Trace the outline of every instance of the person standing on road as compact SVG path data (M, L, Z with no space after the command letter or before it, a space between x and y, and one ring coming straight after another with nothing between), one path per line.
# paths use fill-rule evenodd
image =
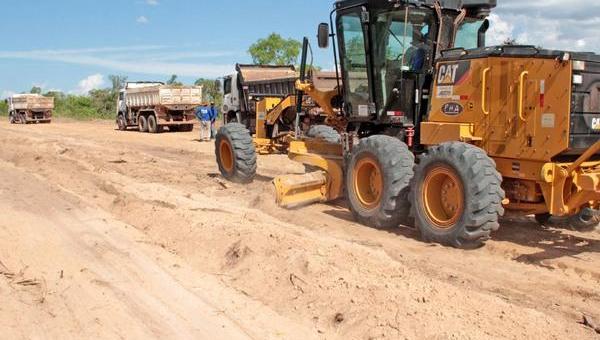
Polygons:
M213 102L210 103L211 115L211 128L210 126L211 132L211 139L215 139L217 133L215 125L216 120L218 117L218 110L215 106L215 103Z
M200 141L202 142L206 141L210 141L211 137L211 132L212 112L210 108L206 106L198 107L195 113L196 117L200 120Z

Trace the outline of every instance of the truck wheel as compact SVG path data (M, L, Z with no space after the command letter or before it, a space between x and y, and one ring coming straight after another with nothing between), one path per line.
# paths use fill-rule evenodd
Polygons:
M9 120L10 124L14 124L16 123L16 119L13 113L10 113L9 116Z
M257 164L257 157L253 140L248 130L242 125L238 123L231 123L220 128L216 137L215 150L217 161L221 174L228 180L237 183L248 183L252 182L256 174Z
M139 116L138 121L139 131L142 132L148 132L148 121L146 116Z
M120 114L117 119L118 130L123 131L127 130L127 124L125 118L122 114Z
M390 228L409 223L409 213L410 205L407 199L410 181L414 174L414 156L405 143L393 137L382 135L376 135L364 139L353 149L346 176L346 188L350 210L357 221L368 226L380 228Z
M481 149L469 144L458 142L450 142L434 147L421 157L416 169L411 190L411 198L416 225L425 241L439 243L443 245L458 247L477 247L490 238L491 233L499 228L499 218L504 212L502 204L505 194L501 187L502 178L496 168L494 161Z
M584 208L577 214L568 218L568 225L572 228L577 231L585 232L588 231L592 231L596 229L600 223L600 219L591 208Z
M148 132L155 134L157 133L161 133L163 129L162 126L158 125L156 117L154 115L150 115L147 120L148 130Z
M23 113L19 115L20 123L23 124L27 124L27 119L26 114Z

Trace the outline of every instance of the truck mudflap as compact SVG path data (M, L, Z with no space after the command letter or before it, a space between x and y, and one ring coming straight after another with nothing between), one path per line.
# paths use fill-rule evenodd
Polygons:
M542 170L542 177L544 181L542 185L542 190L547 202L550 214L557 216L565 216L574 214L586 208L597 209L600 207L600 161L591 161L592 157L596 155L600 150L600 141L598 141L584 152L574 163L549 163L545 164Z

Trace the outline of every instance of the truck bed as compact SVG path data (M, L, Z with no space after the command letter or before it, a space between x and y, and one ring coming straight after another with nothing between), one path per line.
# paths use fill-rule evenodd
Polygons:
M130 107L142 107L165 106L167 107L176 106L180 108L185 107L194 107L202 104L202 87L193 86L174 86L162 85L160 86L152 86L148 87L127 89L127 105Z
M46 97L39 95L18 95L13 97L12 98L12 105L11 110L18 110L41 111L45 111L54 109L54 97Z

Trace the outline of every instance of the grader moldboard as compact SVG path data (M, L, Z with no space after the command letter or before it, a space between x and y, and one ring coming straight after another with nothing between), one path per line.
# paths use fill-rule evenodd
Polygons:
M499 226L499 219L506 210L523 215L533 215L543 224L552 216L567 217L574 226L591 227L597 225L600 196L600 55L545 50L530 46L507 46L485 47L488 17L497 0L347 0L336 2L331 15L331 24L320 24L318 37L320 47L328 47L330 37L340 64L343 126L341 143L331 144L321 140L297 136L289 144L289 158L322 170L302 176L284 176L275 179L277 201L283 206L329 201L345 195L356 221L375 227L391 227L414 222L425 241L458 247L476 247L486 241ZM240 143L238 136L220 138L217 143L217 156L222 172L232 178L238 173L251 177L256 169L251 140ZM330 34L330 25L337 29Z

